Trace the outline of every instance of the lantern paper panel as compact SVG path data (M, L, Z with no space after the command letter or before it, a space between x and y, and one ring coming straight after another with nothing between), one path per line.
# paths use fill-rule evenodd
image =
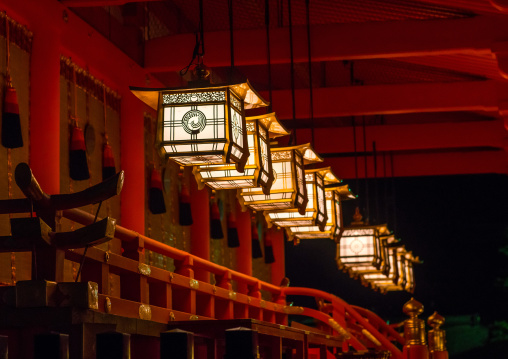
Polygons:
M318 226L296 226L286 228L288 235L288 239L292 240L296 238L297 239L328 238L335 240L339 239L344 229L342 211L342 202L345 200L355 199L356 197L350 190L348 185L331 186L326 186L325 191L327 216L328 220L322 232Z
M309 144L290 147L274 148L271 149L272 168L274 176L274 180L269 194L264 194L261 187L251 188L246 188L239 191L239 200L243 207L249 207L256 211L273 210L294 208L298 208L300 213L304 213L308 201L304 170L303 165L311 163L322 162L322 160L314 151Z
M389 234L386 225L367 226L365 225L356 225L345 229L337 246L337 255L336 259L339 266L345 267L352 273L357 274L361 274L369 272L376 272L380 271L383 260L383 253L381 236Z
M337 179L329 167L325 168L309 170L305 170L305 177L308 199L307 205L304 214L300 214L298 209L291 209L275 211L269 211L265 212L267 223L274 224L280 227L309 226L318 226L320 231L324 231L326 225L328 221L327 201L325 191L325 185L340 184L341 180Z
M254 117L248 117L246 123L248 148L249 148L250 155L244 168L244 173L237 171L236 166L232 164L216 164L195 166L193 170L199 188L202 189L206 183L215 190L224 189L233 189L253 187L261 187L264 193L269 193L273 180L273 176L270 147L269 142L271 138L290 134L277 120L275 113L268 114Z
M199 88L161 89L153 89L131 88L132 92L145 103L158 111L157 139L161 147L161 152L181 165L197 165L235 163L241 173L249 155L244 109L264 106L268 104L253 90L248 82L240 84L230 85L212 85Z

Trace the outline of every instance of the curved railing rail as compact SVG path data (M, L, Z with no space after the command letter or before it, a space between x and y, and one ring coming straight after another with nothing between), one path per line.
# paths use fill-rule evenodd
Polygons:
M296 287L286 287L282 289L282 295L295 295L310 296L315 298L319 298L331 302L334 309L334 314L342 312L352 318L362 327L366 330L365 334L369 333L371 335L387 350L391 351L393 359L403 359L401 351L372 325L369 321L360 314L355 308L336 296L326 292L317 289ZM346 318L340 318L343 323Z
M148 311L152 320L163 322L171 320L252 318L279 324L287 324L287 317L291 310L286 304L286 295L298 295L311 296L331 302L333 309L333 317L321 311L303 307L301 314L317 319L326 324L341 336L356 350L366 350L366 346L360 341L359 336L392 352L393 359L402 359L402 354L376 327L381 328L393 337L399 339L382 320L370 312L351 306L341 299L329 293L309 288L279 287L214 263L170 246L120 226L116 226L115 237L122 241L122 248L126 249L123 255L107 253L96 248L89 248L85 268L89 266L88 272L93 274L99 283L99 309L108 312L107 306L117 308L111 313L126 316L137 317ZM145 249L150 250L174 259L175 267L174 273L152 266L144 266L140 255ZM94 221L94 216L79 209L69 209L62 212L63 217L86 226ZM109 272L125 277L121 282L127 289L122 291L121 298L109 296L107 286ZM216 277L216 285L194 279L194 270L206 271ZM82 254L81 250L66 252L66 258L78 262ZM347 332L346 323L352 318L359 326L358 334L351 328L352 332ZM271 300L262 300L261 289L271 294ZM238 284L238 292L233 291L232 280ZM82 270L86 277L87 270Z
M377 315L371 311L367 309L352 305L350 306L371 322L380 332L385 333L385 336L389 336L393 338L397 342L401 345L405 345L405 341L403 337L395 330L393 326L389 325Z

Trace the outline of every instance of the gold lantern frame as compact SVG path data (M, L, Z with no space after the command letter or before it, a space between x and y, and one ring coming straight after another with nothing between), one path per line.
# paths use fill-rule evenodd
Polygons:
M325 188L326 206L328 220L325 226L324 231L320 231L319 226L298 226L286 228L289 240L299 239L329 238L333 240L338 240L342 234L344 227L343 222L342 201L356 199L356 197L350 189L348 184L345 185L333 185Z
M305 179L307 190L308 201L304 214L300 213L299 209L294 208L290 209L274 211L266 211L265 216L267 223L281 227L308 226L317 226L322 233L328 221L328 216L325 186L338 184L342 181L335 176L331 170L331 166L326 168L305 170Z
M160 146L161 155L168 157L183 166L213 164L234 163L238 171L242 172L249 156L245 115L245 110L269 105L252 87L247 79L245 83L213 85L205 81L198 81L196 87L153 89L130 87L132 93L146 104L158 111L157 132L157 142Z
M268 194L274 179L272 165L270 146L270 139L290 134L278 120L276 114L272 112L268 114L250 117L246 118L247 141L250 155L244 168L244 172L239 172L234 164L212 164L208 165L194 166L193 173L200 189L207 185L216 190L227 189L235 189L253 187L261 187L264 193Z
M309 143L306 144L288 147L271 148L272 167L274 172L274 181L270 190L269 194L265 194L260 187L242 189L238 191L238 195L239 201L245 211L248 206L255 211L274 210L297 208L301 214L304 214L308 199L305 178L304 164L305 165L324 161L316 154Z

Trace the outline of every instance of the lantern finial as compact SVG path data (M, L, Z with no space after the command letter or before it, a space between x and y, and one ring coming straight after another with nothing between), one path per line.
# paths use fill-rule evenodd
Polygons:
M353 222L350 224L355 225L363 225L364 223L362 220L363 217L358 206L357 208L356 206L355 211L355 212L353 216Z

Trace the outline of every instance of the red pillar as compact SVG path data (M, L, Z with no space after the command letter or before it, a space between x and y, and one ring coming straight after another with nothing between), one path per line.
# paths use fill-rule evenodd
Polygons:
M138 232L144 234L145 230L145 220L144 216L145 200L145 178L143 125L144 111L147 107L132 95L127 98L122 98L121 105L121 168L125 173L124 185L121 194L121 222L122 226Z
M428 349L426 345L405 345L403 349L403 357L406 359L429 359L429 353Z
M271 266L271 280L273 285L279 285L285 276L285 262L284 239L283 230L277 230L273 228L267 232L267 235L270 236L272 243L275 261Z
M250 211L242 212L241 207L238 201L235 201L236 205L237 227L239 237L240 245L236 252L237 254L237 271L247 275L252 276L252 240L251 219L251 215ZM248 294L248 289L246 285L239 285L238 292Z
M191 207L193 222L191 229L191 253L203 259L210 260L210 212L209 197L207 188L199 190L193 175L189 176L184 176L184 180L188 180L190 185ZM195 270L195 279L206 282L209 282L209 274L200 270Z
M17 19L16 12L27 18L18 20L27 26L37 36L32 43L30 84L30 166L42 189L50 194L60 193L60 83L60 40L59 31L53 27L48 25L48 20L41 16L37 16L38 11L37 4L27 6L21 2L11 2L11 8L5 9L8 15ZM33 11L25 11L31 7ZM29 143L25 140L25 146Z

